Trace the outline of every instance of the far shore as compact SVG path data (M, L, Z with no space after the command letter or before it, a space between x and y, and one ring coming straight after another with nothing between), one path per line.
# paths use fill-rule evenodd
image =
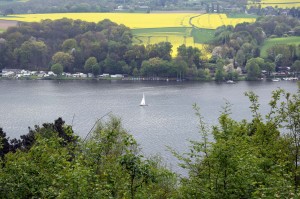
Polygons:
M42 78L40 78L36 76L33 76L29 77L14 78L8 77L0 77L0 80L9 80L7 81L16 80L28 80L39 80L43 81L47 80L64 81L74 81L72 80L79 81L87 80L106 81L110 81L139 82L143 81L148 82L154 81L167 82L218 82L213 78L209 79L197 78L181 78L183 79L177 78L155 77L124 77L120 78L106 77L67 77L63 76L57 77L53 76ZM290 78L279 76L275 78L273 77L264 77L256 80L250 80L252 81L275 81L285 81L300 82L298 78L294 78L290 77ZM219 83L235 84L236 83L240 81L251 81L247 80L245 76L242 76L235 80L227 80L219 81Z

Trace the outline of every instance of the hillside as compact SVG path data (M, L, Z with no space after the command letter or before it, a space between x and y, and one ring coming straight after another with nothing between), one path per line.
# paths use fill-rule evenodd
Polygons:
M286 37L282 38L275 38L267 39L264 43L261 48L261 54L260 52L261 57L267 57L267 50L274 46L279 45L288 45L286 44L300 45L300 37Z
M213 30L222 25L230 25L234 26L243 22L254 22L256 18L237 18L239 17L230 18L223 14L210 14L188 13L152 13L148 14L142 13L57 13L55 14L37 14L15 15L10 15L10 17L5 17L0 19L11 20L16 20L22 22L38 22L42 20L49 19L54 20L66 17L74 20L78 19L90 22L97 22L104 19L108 19L119 24L123 24L132 29L133 29L134 39L134 43L147 45L148 44L154 44L168 41L172 43L173 47L173 56L176 55L178 47L183 44L200 48L200 49L204 50L203 45L209 42L213 36Z

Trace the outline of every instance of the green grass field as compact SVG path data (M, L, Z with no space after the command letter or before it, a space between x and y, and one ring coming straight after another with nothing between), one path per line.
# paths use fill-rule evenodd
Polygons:
M214 35L215 30L214 32L214 30L206 29L193 29L191 33L191 34L194 38L195 43L202 43L206 44L210 42L213 39Z
M136 29L132 30L134 37L169 37L169 38L174 36L187 37L193 37L195 43L208 43L213 39L214 31L215 30L204 29L186 28L182 27L182 28L175 27L173 28L156 28Z
M267 57L267 49L268 49L275 45L287 44L291 44L300 45L300 37L292 36L294 37L277 38L267 39L264 43L261 49L261 57Z
M137 44L147 44L154 43L154 41L165 41L174 40L174 38L179 38L190 37L191 28L179 27L170 27L168 28L151 28L137 29L133 29L132 31L134 38L133 37L133 42Z

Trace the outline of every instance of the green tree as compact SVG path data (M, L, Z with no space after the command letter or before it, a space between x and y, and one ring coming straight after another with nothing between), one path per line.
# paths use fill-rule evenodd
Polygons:
M280 37L285 33L289 31L290 30L290 26L289 28L286 24L282 23L278 23L275 28L274 31L275 34Z
M249 60L248 60L246 65L247 75L247 79L250 80L256 80L261 77L261 69L264 65L264 60L261 58L253 58Z
M8 40L6 40L2 38L1 40L0 38L0 69L2 69L9 65L10 63L13 59L13 54L10 48L9 49L9 45L7 41Z
M133 71L133 76L135 77L139 76L139 70L136 68L134 68Z
M295 33L296 36L300 36L300 26L296 26L294 29Z
M175 68L176 72L176 75L177 79L184 78L186 76L188 69L188 65L185 60L181 57L177 56L176 58L172 60L172 64Z
M122 67L122 69L123 73L127 74L131 74L131 71L132 69L130 65L124 64Z
M42 198L57 197L62 194L68 186L65 184L67 180L70 184L77 183L84 185L85 176L83 179L75 179L71 182L68 177L73 174L74 168L70 162L73 157L77 140L69 126L64 125L64 123L60 118L53 124L43 124L43 127L36 126L34 130L30 130L29 134L22 136L22 142L19 142L18 150L12 151L4 156L6 160L2 166L0 172L0 195L9 198L17 198L40 197ZM74 180L79 180L82 182L77 182ZM81 171L84 173L87 171L83 170ZM10 146L11 148L15 146Z
M51 66L51 71L56 74L59 75L61 75L63 71L63 66L59 63L57 63Z
M223 81L226 75L226 73L224 69L224 64L223 60L218 60L217 63L217 68L215 74L215 81Z
M87 72L91 72L95 75L99 74L100 71L99 70L100 68L96 58L94 57L89 57L86 61L84 67L85 71Z
M13 152L5 153L5 161L1 162L0 173L0 196L7 198L114 198L120 199L123 198L160 198L165 199L175 197L176 175L163 166L158 158L151 158L147 159L140 154L138 145L132 136L127 133L122 127L120 119L112 116L107 122L103 123L99 120L83 140L74 135L70 126L65 125L61 119L54 122L56 124L43 124L43 127L36 126L22 143L24 144L31 140L35 140L30 143L25 151L25 145Z
M270 76L273 71L274 73L275 69L275 64L270 62L266 62L262 68L263 69L267 71L268 76Z
M200 109L196 106L194 106L199 123L200 141L191 141L191 145L188 152L184 154L179 154L172 150L173 154L181 161L181 166L189 172L189 176L181 179L181 185L179 189L182 198L274 198L293 197L293 195L299 195L297 190L298 184L297 164L295 165L299 154L297 152L299 125L299 95L289 98L290 95L279 90L280 91L274 91L270 103L270 112L263 118L259 111L260 105L258 101L258 96L251 92L246 94L251 102L250 109L253 117L248 121L244 120L237 122L230 117L231 113L230 104L226 103L225 107L219 119L219 124L209 128L200 113ZM286 132L290 132L290 136L281 136L279 131L283 126ZM289 99L286 103L282 103L281 96L285 96ZM210 134L214 138L209 138Z
M1 157L0 161L4 159L4 155L8 153L9 151L9 144L7 136L6 138L6 133L4 132L2 128L0 128L0 159Z
M59 63L60 64L64 67L64 71L68 72L72 72L73 70L74 57L68 53L62 52L58 52L56 53L52 56L52 60L53 64Z
M146 58L147 55L146 50L144 45L134 45L125 52L124 57L125 61L133 67L137 67L140 68L142 63ZM132 63L133 60L136 65L134 66L130 63Z
M296 50L296 47L292 45L285 45L281 44L283 45L277 45L273 46L267 50L268 56L269 59L275 62L276 66L276 67L285 66L291 65L292 61L294 58Z
M157 57L156 58L152 58L148 60L143 62L142 65L141 69L141 73L146 76L158 76L165 77L169 76L169 74L171 70L172 66L171 66L170 62L167 61Z
M246 57L243 51L242 50L238 50L237 54L236 55L236 62L237 62L239 66L244 67L246 62Z
M292 70L295 74L297 77L300 72L300 60L296 60L293 64L292 66Z
M33 40L26 41L22 44L20 48L16 48L14 51L17 63L22 67L26 69L32 69L36 70L39 68L43 68L47 65L48 57L48 49L46 45L43 41L37 41L33 39Z
M156 57L160 58L164 60L170 61L172 57L171 55L172 51L172 44L169 42L161 42L157 44L151 44L146 46L146 50L148 55L148 58L156 58Z
M204 70L205 80L211 80L212 79L210 70L207 68L205 69Z
M200 68L200 60L201 52L198 48L194 48L190 46L188 47L187 47L183 44L177 48L177 53L178 51L177 57L181 58L182 59L187 63L190 68L195 67Z
M62 48L64 52L71 52L74 48L74 50L78 48L77 41L74 39L68 39L64 41L62 45Z
M124 130L119 119L115 117L111 117L109 121L105 123L97 123L96 127L88 139L87 139L83 149L84 158L84 162L87 162L92 170L96 175L97 182L107 194L107 197L118 198L145 198L153 196L165 198L174 191L175 175L163 168L158 162L159 161L148 160L139 154L139 149L137 144L133 137ZM156 185L158 183L165 186L160 187ZM151 193L146 190L152 190Z

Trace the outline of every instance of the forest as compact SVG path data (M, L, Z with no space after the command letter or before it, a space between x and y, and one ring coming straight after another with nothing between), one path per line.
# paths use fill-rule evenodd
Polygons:
M200 67L200 50L196 48L183 46L181 48L182 58L179 62L172 58L171 54L172 46L170 42L164 42L145 46L132 44L132 35L130 29L122 25L118 25L108 20L104 20L97 23L91 23L78 20L65 19L55 21L47 20L40 23L23 23L18 27L12 27L0 35L0 68L15 68L35 70L50 70L53 65L60 64L65 72L76 72L81 71L88 72L92 72L96 75L101 73L151 76L174 77L179 73L185 73L188 69L192 73Z
M0 69L7 68L15 68L33 70L52 70L62 72L85 72L97 75L104 73L115 74L126 74L130 76L157 77L163 77L176 78L180 74L183 78L190 79L209 80L214 79L218 81L228 80L238 80L243 73L247 80L258 80L264 75L269 76L274 72L283 72L287 75L297 76L300 71L300 49L298 44L289 43L270 46L265 54L261 53L261 49L266 40L274 38L290 38L291 34L296 37L300 35L300 21L296 18L281 16L259 17L255 23L243 23L236 26L221 26L215 32L213 40L204 52L197 48L183 45L177 48L177 57L172 57L172 44L168 42L145 45L132 44L132 31L124 25L119 25L109 20L105 20L95 23L69 19L51 20L45 20L40 23L20 23L18 27L11 27L0 35ZM212 56L208 59L203 55L210 52ZM261 71L266 71L263 75Z
M30 128L28 133L17 138L10 139L0 127L0 198L141 198L216 198L235 199L246 198L300 198L299 188L300 118L300 86L299 91L295 93L289 93L281 89L273 91L269 104L270 110L266 115L261 115L259 110L260 105L258 96L251 92L245 93L249 100L252 119L237 121L231 118L230 104L226 103L219 117L218 123L210 127L205 123L198 106L194 105L195 116L198 120L198 139L190 141L189 151L181 155L169 146L169 150L180 162L180 166L188 172L187 176L178 175L168 168L162 159L158 156L146 157L142 155L138 144L135 140L122 126L121 119L111 115L107 120L98 120L92 130L83 137L76 136L71 125L66 124L61 117L53 122Z

